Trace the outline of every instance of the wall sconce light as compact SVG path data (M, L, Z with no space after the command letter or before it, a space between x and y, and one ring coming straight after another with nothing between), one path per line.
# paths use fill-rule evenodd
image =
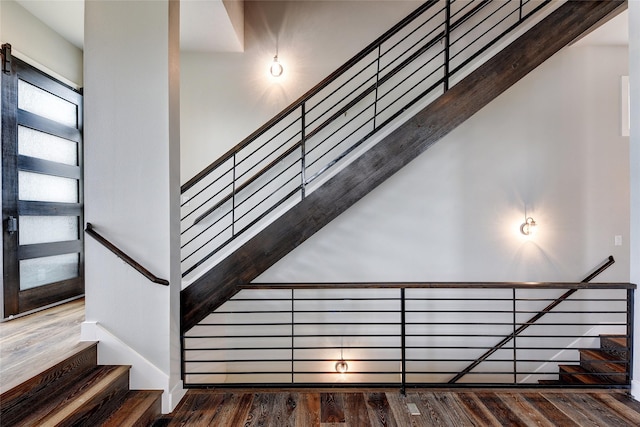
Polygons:
M337 373L343 374L347 372L348 370L348 366L347 362L343 359L342 359L335 364L335 369Z
M276 54L272 63L270 67L270 72L273 77L278 77L282 75L283 73L283 67L281 63L280 63L278 59L278 55Z
M527 217L524 223L520 226L520 230L523 235L534 235L537 227L536 223L532 217Z
M341 339L341 346L340 350L341 356L340 354L340 359L335 365L335 370L340 374L345 374L348 370L348 365L346 361L344 360L343 353L344 346L343 341L343 336Z

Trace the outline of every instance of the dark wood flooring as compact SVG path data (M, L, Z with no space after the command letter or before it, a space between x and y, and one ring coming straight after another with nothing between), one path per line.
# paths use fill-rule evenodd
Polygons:
M640 402L633 400L625 391L538 389L521 390L455 389L410 390L405 397L396 390L379 390L357 391L351 390L331 391L294 390L290 391L220 390L190 390L175 411L159 419L154 426L266 426L281 427L290 426L313 427L392 426L634 426L640 425Z
M501 389L429 389L409 390L405 398L396 390L363 390L341 389L313 390L252 390L242 389L208 390L191 390L173 413L162 416L154 425L161 426L272 426L276 427L295 426L307 427L386 426L567 426L640 426L640 403L629 397L625 391L616 390L550 389L521 390ZM80 325L84 318L84 300L79 300L67 304L0 324L0 388L5 390L31 376L34 369L42 370L59 359L78 351L78 347L92 343L79 343ZM420 413L413 416L409 403Z

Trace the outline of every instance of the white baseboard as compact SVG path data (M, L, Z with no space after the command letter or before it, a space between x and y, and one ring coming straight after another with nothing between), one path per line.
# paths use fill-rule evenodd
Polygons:
M85 322L81 326L81 341L98 341L98 364L113 365L130 365L130 388L136 390L162 390L162 413L170 413L180 401L186 392L180 380L171 388L169 375L168 375L97 322Z
M640 381L636 380L632 380L631 385L631 394L632 396L635 400L640 401Z

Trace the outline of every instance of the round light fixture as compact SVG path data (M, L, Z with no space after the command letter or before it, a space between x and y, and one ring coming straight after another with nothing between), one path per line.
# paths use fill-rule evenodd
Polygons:
M274 58L273 62L270 67L270 72L273 77L278 77L282 75L283 73L283 68L282 64L278 61L278 55L275 55Z
M523 235L530 235L535 234L536 228L537 226L535 221L534 221L532 217L527 217L524 223L520 226L520 230Z
M337 373L343 374L347 372L348 370L348 365L346 361L342 359L335 364L335 369Z

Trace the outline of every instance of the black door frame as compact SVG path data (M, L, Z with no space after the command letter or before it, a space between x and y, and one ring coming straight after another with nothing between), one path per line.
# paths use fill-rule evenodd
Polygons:
M2 188L3 268L4 318L79 296L84 293L83 181L82 120L82 93L14 57L10 61L11 72L2 72ZM18 218L22 215L78 216L78 240L19 246L19 223L17 233L9 230L15 223L9 218ZM78 179L78 203L68 203L25 201L18 201L18 170ZM18 154L18 125L27 127L77 142L78 150L78 166L71 166L39 159ZM76 277L20 291L20 260L75 252L79 253L78 273ZM20 109L17 103L18 80L23 80L77 105L77 126L73 128Z

